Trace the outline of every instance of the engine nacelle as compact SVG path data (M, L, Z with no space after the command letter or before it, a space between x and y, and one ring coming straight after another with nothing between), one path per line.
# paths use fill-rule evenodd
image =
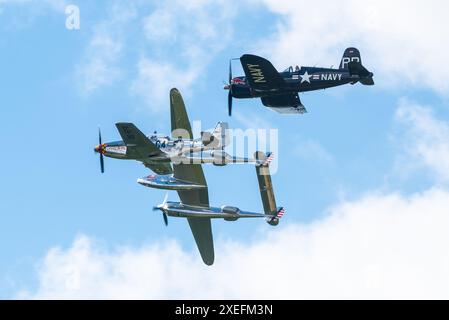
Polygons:
M225 217L224 220L227 221L232 222L238 220L238 217Z
M221 209L223 213L232 214L233 216L224 218L225 221L234 221L238 220L240 211L240 209L236 207L228 206L223 206Z
M239 214L240 213L240 209L236 207L230 206L222 206L222 208L221 209L223 213Z

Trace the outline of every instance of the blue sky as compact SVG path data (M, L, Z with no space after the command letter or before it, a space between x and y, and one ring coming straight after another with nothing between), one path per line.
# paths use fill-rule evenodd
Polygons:
M0 298L29 297L111 297L103 291L86 295L88 287L64 288L64 270L69 264L85 281L111 281L107 277L89 273L77 259L71 260L79 247L100 260L120 257L124 249L133 252L133 258L146 248L157 256L160 247L162 268L177 263L210 280L208 289L220 282L220 270L226 270L226 259L239 261L233 253L233 246L247 253L271 239L282 240L312 229L318 234L327 234L319 227L335 220L351 221L348 206L359 212L381 213L383 207L373 210L373 203L389 203L388 212L436 212L434 221L420 216L432 233L434 222L447 226L447 218L438 201L446 202L449 161L448 85L440 82L448 68L439 53L447 49L438 40L448 29L424 9L420 13L426 24L424 32L407 25L421 5L417 3L397 16L406 26L397 26L394 20L380 14L388 4L381 2L363 8L347 0L334 5L267 1L245 1L235 6L223 1L170 2L122 1L101 2L73 1L80 9L80 30L65 29L65 1L0 1L0 115L3 120L0 130L4 145L0 165L2 178L0 212ZM164 192L143 188L135 180L149 172L137 162L106 160L106 174L100 175L98 157L92 152L97 140L97 125L101 126L105 141L119 139L114 122L132 121L145 132L169 132L168 93L171 87L178 87L183 94L191 120L201 120L205 128L211 128L220 120L227 120L232 128L279 128L278 171L273 177L277 202L288 210L279 228L273 229L262 221L214 222L217 266L210 270L202 267L186 222L180 219L170 219L168 228L164 227L161 216L150 209L164 198ZM250 52L266 56L281 70L291 64L337 66L345 47L359 46L364 64L375 73L376 87L350 86L303 94L301 98L309 113L302 116L283 116L264 108L258 100L234 100L234 117L227 118L226 93L222 88L227 72L229 58ZM212 205L230 204L254 211L262 209L254 169L250 166L204 167ZM133 292L132 287L120 282L110 293L124 285L132 297L203 297L188 290L177 296L172 283L159 283L163 293ZM371 291L349 278L354 287L351 293L341 291L338 283L328 290L331 297L365 296L384 297L382 289ZM243 260L237 265L242 269L269 264L277 255L268 249L265 255ZM257 290L241 289L241 296L223 286L217 297L257 297ZM336 19L333 10L340 5L349 18L355 10L367 18L362 26L358 18ZM379 275L394 276L394 262L381 260ZM425 275L434 271L433 264L418 267ZM319 295L292 291L292 297L311 297ZM314 248L301 245L295 249L313 252ZM376 252L389 244L375 242ZM445 264L437 273L448 277ZM234 63L234 74L242 73L238 63ZM355 244L361 240L355 235L347 240ZM424 204L418 210L413 204L421 199ZM401 219L412 222L414 216L403 215ZM165 255L183 259L171 262ZM448 6L443 2L435 1L435 6ZM340 275L337 267L328 273ZM402 7L395 3L392 13ZM404 297L403 291L398 290L396 296ZM176 194L170 194L170 200L177 200ZM371 264L360 269L371 271ZM312 17L304 17L303 12L310 12ZM348 256L356 260L356 251ZM447 259L447 252L437 258ZM309 261L304 257L294 263ZM438 244L445 250L444 240ZM419 252L413 258L422 258Z

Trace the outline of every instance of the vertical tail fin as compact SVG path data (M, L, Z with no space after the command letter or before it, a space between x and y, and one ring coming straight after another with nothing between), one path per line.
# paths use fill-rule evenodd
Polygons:
M218 122L215 128L212 132L201 132L201 139L204 145L207 146L207 149L216 149L225 148L229 143L229 128L228 123L224 122Z
M340 64L339 69L348 69L348 66L350 62L356 62L360 64L362 63L361 56L359 51L357 48L351 47L352 48L347 48L344 53Z
M229 127L228 123L224 122L219 122L213 131L212 134L219 143L219 147L224 148L229 144L229 137L228 130L229 132Z
M363 66L359 50L355 48L347 48L344 53L339 68L342 70L348 71L351 76L355 75L359 77L358 81L364 85L374 85L373 73L369 71ZM353 85L356 81L352 83Z

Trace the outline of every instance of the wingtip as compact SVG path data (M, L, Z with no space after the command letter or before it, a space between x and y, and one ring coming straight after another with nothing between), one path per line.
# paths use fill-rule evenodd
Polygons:
M212 259L213 260L208 261L210 260L204 260L202 261L206 264L204 265L211 266L214 264L214 260Z

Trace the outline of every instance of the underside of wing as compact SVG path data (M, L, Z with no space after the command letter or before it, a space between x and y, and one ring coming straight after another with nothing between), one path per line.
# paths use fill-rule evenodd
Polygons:
M261 57L253 55L245 54L240 59L247 80L253 90L260 91L276 91L280 90L285 87L286 84L284 79L269 61Z
M187 218L198 249L205 264L212 265L214 260L214 253L213 238L210 218ZM187 181L207 186L203 171L201 165L193 164L180 164L178 165L174 165L174 178ZM177 192L182 203L188 205L208 207L209 205L208 190L206 186L206 188L191 190L178 190Z
M181 203L188 205L208 207L209 203L207 184L202 168L200 164L173 164L174 174L174 178L206 186L206 188L191 190L177 190ZM211 222L210 218L187 218L194 238L204 263L208 265L212 265L214 261L214 249ZM181 95L177 89L170 90L170 108L171 114L172 138L181 138L191 139L193 136L189 120L183 100Z
M287 114L303 114L307 112L306 108L302 104L297 93L288 93L290 94L277 95L269 96L261 98L262 104L266 106L277 112Z
M212 265L214 260L214 253L213 238L210 218L187 218L198 249L205 264ZM180 164L178 165L174 165L174 178L187 181L207 186L203 171L201 165L195 164ZM209 205L208 190L206 186L206 188L191 190L178 190L177 192L182 203L188 205L208 207Z
M172 137L176 139L180 137L187 139L192 139L193 137L192 130L183 99L179 91L174 87L170 92L170 105L171 117Z
M182 131L190 137L187 138L192 138L192 132L188 116L186 110L184 102L180 93L177 89L173 88L170 92L170 107L171 117L172 135L174 138L178 138L177 131L182 133ZM174 172L174 177L181 180L188 181L202 185L208 186L207 185L202 168L200 164L173 164ZM206 187L202 190L182 191L178 191L181 201L186 204L201 206L209 206L208 191Z
M165 175L173 173L173 171L170 163L166 162L168 163L160 162L162 163L156 163L147 161L143 161L143 164L148 168L154 172L159 175Z
M199 251L201 255L202 259L206 265L212 265L214 261L214 251L213 238L210 218L187 218L190 227Z

